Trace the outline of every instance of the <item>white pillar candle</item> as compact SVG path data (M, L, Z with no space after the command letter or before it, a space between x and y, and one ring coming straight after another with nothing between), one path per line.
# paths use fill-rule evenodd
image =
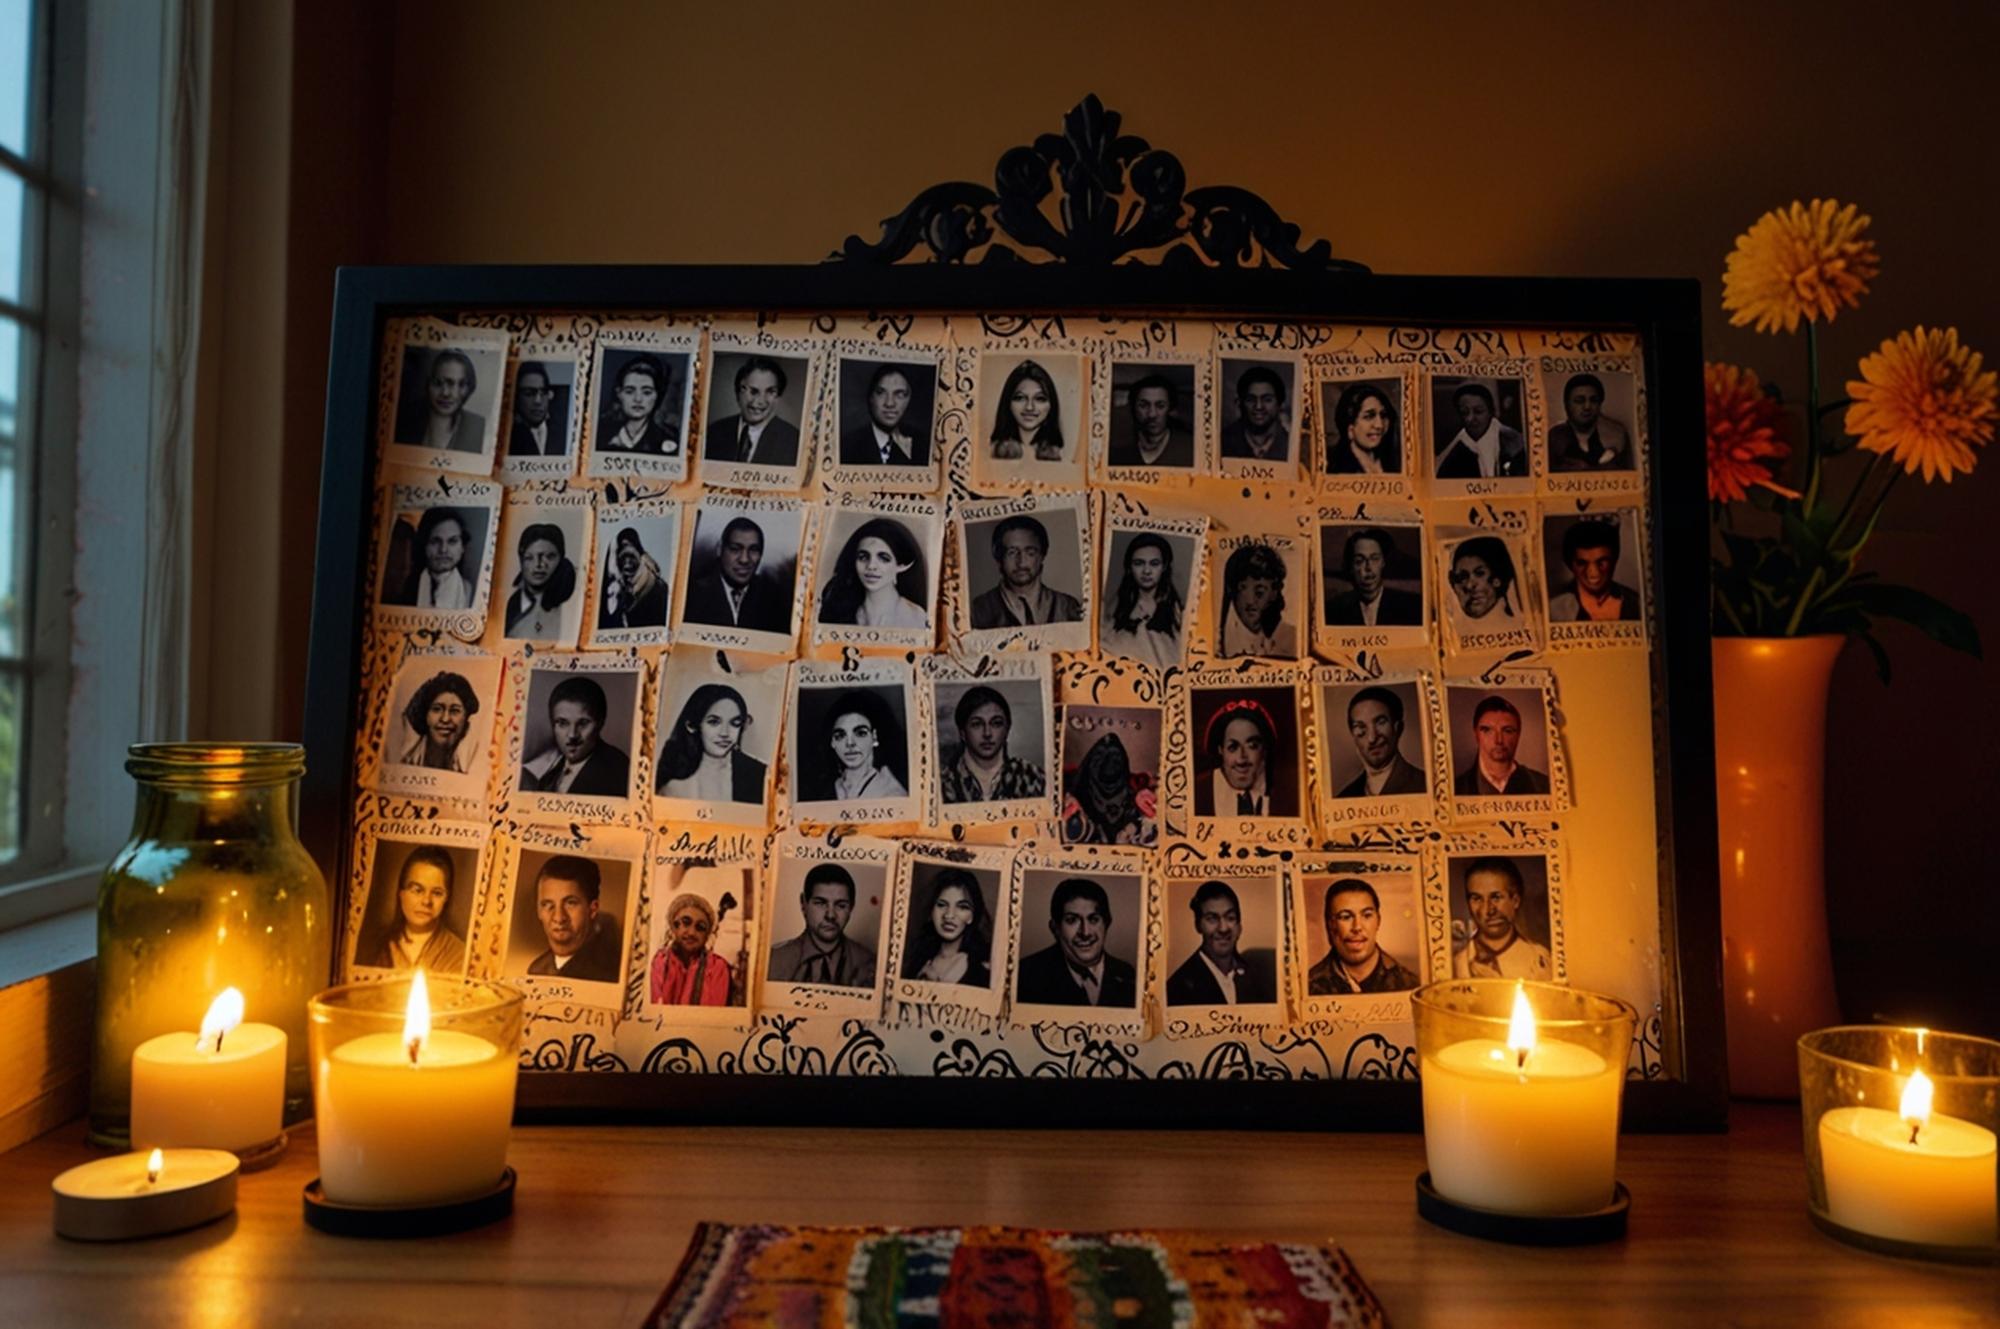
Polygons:
M1905 1090L1901 1112L1858 1105L1833 1109L1821 1115L1818 1132L1829 1217L1842 1227L1888 1239L1938 1246L1983 1246L2000 1240L1996 1222L1997 1167L1995 1134L1978 1124L1930 1112L1931 1082L1918 1070Z
M243 998L233 987L215 999L200 1032L175 1032L151 1038L135 1049L132 1062L131 1140L136 1148L186 1147L242 1151L273 1141L281 1134L288 1038L283 1030L268 1024L242 1023Z
M387 1032L363 1035L334 1048L317 1066L317 1134L322 1188L329 1202L348 1205L408 1206L438 1204L475 1197L496 1187L505 1168L517 1069L514 1053L476 1035L450 1030L430 1031L423 979L419 970L412 988L410 1021L403 1036Z

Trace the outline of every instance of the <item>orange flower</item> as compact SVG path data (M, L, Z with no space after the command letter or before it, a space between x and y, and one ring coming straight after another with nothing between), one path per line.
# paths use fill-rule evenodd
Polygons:
M1789 208L1765 213L1736 243L1725 264L1723 306L1731 315L1732 327L1754 322L1758 332L1795 331L1800 320L1832 320L1841 307L1855 307L1880 267L1875 242L1863 236L1871 221L1854 206L1816 198L1809 204L1792 203Z
M1784 425L1780 404L1764 391L1755 372L1735 365L1711 362L1704 365L1709 495L1713 501L1740 501L1748 497L1748 488L1758 485L1793 498L1798 494L1774 482L1769 467L1789 456L1790 445L1781 437Z
M1975 448L1985 446L1995 434L1997 388L1995 371L1981 372L1982 356L1960 343L1956 329L1927 329L1921 326L1888 340L1859 363L1861 379L1846 384L1852 403L1845 412L1845 430L1859 439L1859 446L1888 456L1910 474L1921 469L1926 482L1941 476L1948 484L1955 472L1971 473L1976 461Z

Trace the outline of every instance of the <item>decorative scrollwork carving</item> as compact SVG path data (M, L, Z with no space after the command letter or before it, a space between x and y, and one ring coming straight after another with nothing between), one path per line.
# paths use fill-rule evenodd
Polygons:
M1256 193L1234 186L1187 187L1186 171L1174 154L1120 130L1121 116L1091 94L1065 114L1062 131L1009 150L997 161L993 188L961 180L922 190L897 216L885 220L879 242L851 234L828 261L890 265L925 251L931 261L949 263L1059 262L1084 266L1153 261L1161 264L1365 273L1364 264L1334 257L1324 238L1301 247L1301 231Z

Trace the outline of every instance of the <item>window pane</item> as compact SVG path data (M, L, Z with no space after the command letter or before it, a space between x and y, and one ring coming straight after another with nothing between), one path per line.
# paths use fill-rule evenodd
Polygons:
M21 327L10 319L0 318L0 657L17 658L26 650L25 629L26 589L21 583L21 545L29 527L18 507L23 472L20 429L21 403L18 389L21 379L23 340ZM0 742L0 761L6 761L10 770L19 745L18 730ZM10 801L0 806L0 817L12 817Z
M16 303L21 302L22 280L23 230L25 215L26 187L21 178L0 170L0 300Z
M29 75L32 60L33 6L30 0L0 0L0 146L23 157L31 157L28 139L30 94Z
M0 675L0 863L13 859L19 853L21 757L23 750L24 709L22 681L17 675Z

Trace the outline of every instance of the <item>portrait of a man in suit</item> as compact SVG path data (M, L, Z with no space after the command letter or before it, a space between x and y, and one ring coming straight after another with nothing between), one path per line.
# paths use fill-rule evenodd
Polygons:
M798 427L780 416L777 410L790 385L785 365L767 356L750 356L736 370L733 381L737 413L710 420L703 458L709 461L788 468L798 461L800 438Z
M1476 760L1456 775L1455 794L1464 797L1485 796L1548 795L1552 788L1547 774L1518 762L1515 755L1523 732L1519 708L1502 696L1490 695L1477 702L1472 719L1472 734L1477 752Z
M560 457L567 453L567 420L556 409L557 394L546 366L537 361L524 361L516 371L513 415L507 452L511 456L533 456Z
M1435 476L1441 479L1473 479L1485 477L1516 477L1529 475L1529 456L1522 433L1498 420L1492 391L1482 383L1466 383L1459 386L1451 398L1461 427L1437 453Z
M1404 700L1391 688L1373 685L1360 689L1348 702L1346 713L1348 729L1364 769L1334 796L1341 799L1367 798L1426 793L1427 783L1424 771L1406 759L1400 749L1405 727Z
M1629 470L1634 462L1629 429L1624 422L1603 413L1606 389L1600 376L1585 371L1568 377L1561 396L1566 419L1551 429L1548 440L1551 471L1568 472L1600 469Z
M1275 952L1265 949L1244 950L1239 946L1243 935L1241 904L1235 890L1223 881L1211 879L1199 886L1189 903L1201 944L1168 977L1166 992L1167 1006L1212 1006L1266 1004L1277 1002Z
M1105 944L1113 916L1104 887L1089 878L1071 877L1059 882L1050 899L1049 927L1054 943L1021 959L1017 978L1016 999L1023 1003L1129 1009L1137 1006L1137 973L1132 962L1109 953Z
M744 515L728 520L717 542L712 565L688 585L683 613L683 622L782 634L789 630L792 620L791 590L760 572L765 552L765 534L758 522Z
M1416 626L1422 623L1422 604L1420 595L1391 587L1386 583L1390 566L1401 554L1390 531L1380 527L1363 527L1348 534L1339 563L1353 589L1338 593L1330 577L1326 582L1325 621L1330 626L1371 627Z
M519 787L525 791L622 798L629 796L629 755L603 739L608 706L605 690L597 680L582 674L565 678L549 692L548 713L553 745L523 765Z
M839 459L841 466L927 466L930 461L930 439L928 413L915 408L930 401L929 383L936 371L920 365L890 361L875 364L866 381L864 417L847 424L839 439ZM848 389L847 377L863 366L854 361L842 364L843 395Z
M1112 467L1152 467L1186 470L1195 466L1193 434L1182 415L1182 394L1168 373L1151 372L1135 380L1127 391L1127 421L1114 421L1105 464Z
M601 910L602 875L598 863L578 855L560 854L549 858L537 871L534 905L548 947L527 966L529 975L560 977L579 981L618 982L623 952L620 926L615 918Z
M799 896L804 925L800 935L772 947L767 972L772 981L866 988L875 984L877 956L871 947L845 934L856 903L856 882L847 868L837 863L819 863L806 872Z
M992 530L990 552L999 574L998 584L971 599L969 620L974 630L1076 622L1083 618L1081 600L1069 593L1044 585L1043 572L1050 545L1049 529L1038 519L1023 513L1001 519Z

